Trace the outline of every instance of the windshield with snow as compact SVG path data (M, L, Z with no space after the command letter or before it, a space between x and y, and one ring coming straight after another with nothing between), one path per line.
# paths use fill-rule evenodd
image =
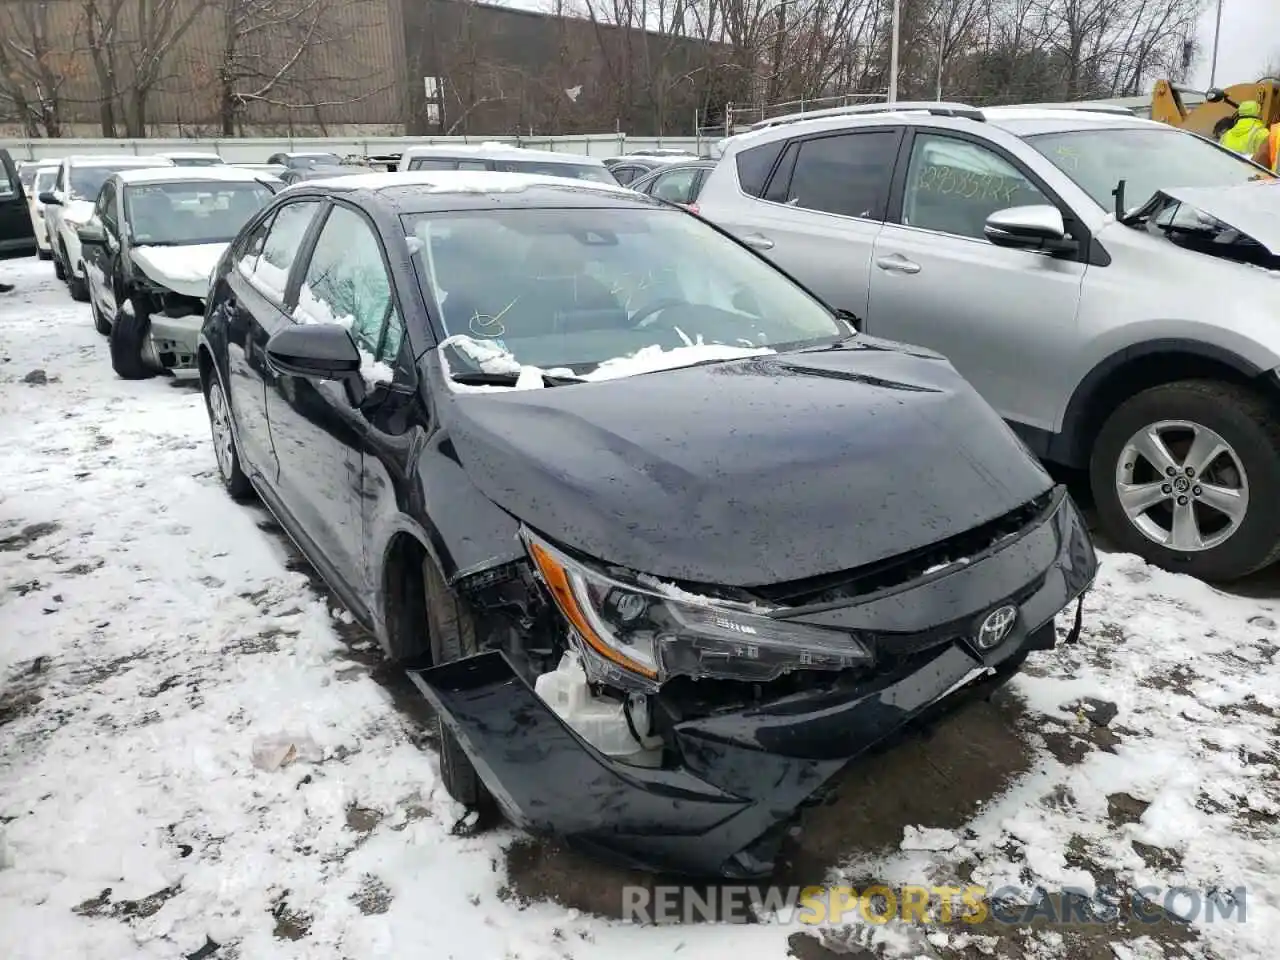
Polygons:
M132 242L136 245L174 245L230 242L248 220L274 195L265 185L250 182L197 181L128 185L124 192L125 219L130 227Z
M755 255L694 218L676 210L559 208L481 211L404 217L421 277L440 303L446 334L464 340L473 359L478 345L486 355L501 354L512 362L480 368L508 373L526 366L578 375L590 373L604 363L649 349L676 350L690 363L838 340L851 333L829 310Z
M1158 191L1165 188L1234 186L1253 180L1274 178L1259 167L1203 139L1179 130L1170 129L1107 129L1031 135L1023 139L1053 163L1109 212L1114 208L1113 192L1121 179L1125 180L1125 203L1128 210L1140 206Z

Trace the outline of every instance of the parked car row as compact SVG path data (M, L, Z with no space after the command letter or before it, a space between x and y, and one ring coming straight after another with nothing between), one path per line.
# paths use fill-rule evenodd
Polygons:
M37 163L32 171L29 213L41 258L52 259L56 276L66 282L72 299L88 303L95 330L109 338L113 370L124 379L144 379L160 373L193 372L196 341L203 314L211 273L223 251L243 226L284 184L269 173L221 163L204 162L208 155L146 156L78 155Z

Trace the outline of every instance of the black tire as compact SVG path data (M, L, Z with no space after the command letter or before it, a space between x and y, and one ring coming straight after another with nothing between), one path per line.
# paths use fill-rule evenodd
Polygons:
M52 250L38 249L38 260L47 261L53 258Z
M59 280L66 281L66 272L61 254L56 251L50 251L53 257L55 277Z
M91 313L95 329L100 334L104 336L109 336L112 330L112 326L103 315L96 301L91 298L90 305Z
M423 580L426 602L428 631L433 666L454 661L473 654L478 650L474 620L467 604L450 590L433 562L429 558L423 562ZM446 789L454 800L470 809L491 810L494 801L458 741L443 720L438 718L441 778Z
M68 268L67 273L67 283L68 289L73 300L79 302L87 302L90 300L87 282L87 279L75 276L74 271Z
M140 314L135 310L121 310L110 330L110 350L112 366L118 376L126 380L139 380L153 378L157 372L147 366L142 356L143 348L149 331L150 319L146 314Z
M212 439L215 447L219 444L218 428L215 422L215 407L214 392L216 391L227 419L229 458L229 467L225 468L215 449L215 457L222 482L229 496L237 502L246 501L253 497L254 490L250 481L243 471L233 430L230 425L230 407L229 402L215 373L211 371L204 390L207 411L210 418Z
M1126 401L1107 420L1094 443L1090 465L1091 486L1104 532L1120 549L1142 556L1155 565L1210 581L1225 582L1239 579L1274 562L1280 555L1280 504L1272 494L1280 487L1280 417L1270 402L1249 389L1217 381L1183 381L1147 389ZM1244 518L1235 531L1216 547L1192 552L1170 548L1149 539L1127 518L1116 490L1116 468L1127 441L1145 426L1167 420L1189 421L1215 431L1233 450L1245 472L1250 494Z

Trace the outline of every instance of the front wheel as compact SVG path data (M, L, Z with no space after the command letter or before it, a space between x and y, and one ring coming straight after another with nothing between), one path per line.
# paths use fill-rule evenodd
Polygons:
M149 334L150 320L146 314L139 315L137 309L125 309L118 314L114 323L109 328L110 355L113 368L122 379L131 380L147 379L155 376L155 371L148 366L143 357L144 345Z
M440 665L477 653L476 625L468 604L451 591L431 560L423 561L423 574L428 630L433 665ZM466 807L488 813L494 804L491 797L459 742L442 718L438 718L441 780L452 798Z
M1090 466L1091 485L1105 533L1122 549L1142 556L1158 566L1211 581L1233 581L1268 565L1280 557L1280 504L1272 494L1280 485L1280 418L1267 400L1244 387L1213 381L1184 381L1148 389L1122 404L1105 423L1095 443Z
M96 332L104 336L109 336L112 329L112 325L106 318L101 311L96 301L91 298L90 303L91 314Z
M77 276L69 263L66 269L66 282L72 299L78 302L88 302L90 299L87 278Z

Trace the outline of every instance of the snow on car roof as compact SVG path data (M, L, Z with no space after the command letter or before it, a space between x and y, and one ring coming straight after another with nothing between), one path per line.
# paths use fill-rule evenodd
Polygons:
M483 194L522 191L532 186L545 185L568 185L607 193L634 196L634 192L621 186L574 178L532 174L486 171L411 171L361 174L329 179L312 180L295 186L336 186L374 191L411 186L423 187L432 192L449 193L476 193Z
M466 157L488 157L499 156L516 159L542 160L593 166L604 166L601 159L581 154L525 148L499 142L486 142L479 144L443 145L425 145L409 147L402 153L402 161L421 156Z
M172 182L225 181L249 183L261 182L263 172L228 166L213 166L209 167L146 167L119 172L120 180L127 185L134 185Z

